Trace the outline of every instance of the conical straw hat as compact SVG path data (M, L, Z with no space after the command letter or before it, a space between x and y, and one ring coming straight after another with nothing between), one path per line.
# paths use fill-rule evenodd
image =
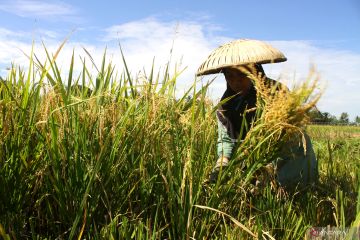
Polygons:
M224 68L231 67L235 67L252 63L262 64L269 63L282 62L287 60L283 53L273 47L267 43L258 40L240 39L226 44L219 47L212 52L208 57L201 65L198 70L196 74L197 76L216 73L220 72Z

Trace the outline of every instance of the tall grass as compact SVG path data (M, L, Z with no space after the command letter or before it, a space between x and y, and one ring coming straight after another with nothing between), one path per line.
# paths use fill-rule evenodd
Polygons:
M170 63L164 72L155 73L155 66L146 77L148 83L139 85L131 75L124 58L125 68L124 73L117 73L112 63L108 62L105 53L95 76L91 75L87 64L82 59L82 72L74 74L75 57L70 58L68 73L64 79L56 61L63 44L53 56L46 49L47 60L41 63L33 53L29 58L29 65L26 71L14 66L0 84L0 235L5 239L86 238L135 239L250 239L256 238L275 239L302 239L308 227L329 225L348 226L354 221L356 212L352 208L358 197L358 166L353 158L354 171L338 172L345 167L335 161L330 148L323 149L318 145L318 155L321 165L321 180L326 186L335 183L330 189L313 187L309 192L278 195L268 183L259 193L251 193L251 180L257 170L262 168L270 157L269 147L276 143L283 129L296 129L303 125L301 116L305 116L312 88L305 84L286 96L291 106L283 111L289 121L285 122L278 128L268 128L276 119L270 120L267 114L275 109L276 104L265 104L259 121L254 127L246 143L225 174L232 177L214 185L207 184L206 180L216 157L216 137L215 112L217 108L206 96L209 83L197 90L195 83L181 98L175 98L176 80L180 72L171 73ZM243 163L248 165L248 171L241 171ZM339 174L346 179L332 179ZM70 87L79 84L83 87Z

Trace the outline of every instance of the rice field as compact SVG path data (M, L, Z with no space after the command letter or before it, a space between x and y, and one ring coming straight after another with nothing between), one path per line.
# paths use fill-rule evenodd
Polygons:
M261 89L261 82L255 82L262 93L258 103L263 107L257 113L259 117L244 143L236 153L231 165L215 185L205 182L216 159L216 104L208 100L207 89L211 82L197 89L195 82L182 97L176 97L176 79L180 73L168 66L164 71L157 72L154 66L146 76L147 84L139 84L126 66L123 72L118 72L105 56L97 67L98 71L95 76L90 73L89 64L69 59L69 66L64 77L55 61L61 50L61 46L54 55L47 53L47 61L41 62L31 53L26 72L20 67L14 66L0 84L0 236L4 239L304 239L307 231L313 227L329 226L343 228L358 227L360 223L360 129L355 127L306 126L306 112L318 101L318 96L312 96L317 82L310 79L314 76L309 74L309 81L285 95L274 96ZM319 182L305 189L299 189L289 192L264 180L263 186L255 191L254 181L265 165L274 157L286 138L306 130L312 138L315 151L319 162ZM83 70L79 73L74 73L74 64L81 64Z
M309 130L312 134L313 138L320 140L329 139L338 140L345 139L343 140L352 139L359 139L360 137L360 126L341 126L333 125L335 126L327 125L314 125L309 128Z

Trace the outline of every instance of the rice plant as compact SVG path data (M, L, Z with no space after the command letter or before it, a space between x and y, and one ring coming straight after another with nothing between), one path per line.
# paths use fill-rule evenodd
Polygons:
M171 69L171 62L164 71L156 73L154 65L149 73L144 73L147 83L139 83L132 77L121 50L125 68L121 74L107 58L105 53L99 66L92 60L98 72L93 76L84 58L78 63L72 56L65 78L55 60L61 52L62 44L53 56L44 48L48 58L42 63L33 52L29 56L29 66L25 69L14 65L0 84L0 236L5 239L91 239L96 238L123 239L302 239L310 226L348 226L359 223L359 170L357 150L350 143L342 150L335 150L332 142L325 144L318 140L315 145L320 165L320 184L302 192L281 193L268 182L257 192L252 192L252 181L268 162L281 145L287 134L302 133L306 122L306 113L318 98L310 99L316 84L312 85L307 82L292 91L274 94L263 89L260 81L254 80L260 93L259 103L263 104L258 113L259 117L235 156L230 167L224 173L224 180L212 185L205 183L216 157L216 125L215 112L218 105L208 100L207 89L211 82L198 89L195 82L181 98L175 96L177 78L181 71ZM343 155L353 167L349 172L341 162ZM74 73L74 64L81 64L83 70L79 73Z

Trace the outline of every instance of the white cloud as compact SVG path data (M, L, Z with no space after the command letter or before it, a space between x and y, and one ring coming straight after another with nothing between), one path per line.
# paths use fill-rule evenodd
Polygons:
M9 30L10 29L2 28L0 26L0 38L4 38L7 37L5 38L16 37L20 37L24 36L25 33L21 32L17 32Z
M204 61L211 51L221 44L230 41L231 39L221 35L214 26L205 23L185 21L181 22L161 22L153 17L109 27L105 30L105 34L96 32L94 35L104 36L101 40L90 43L71 42L65 46L59 57L59 64L66 71L74 47L79 72L81 67L77 56L84 55L83 46L91 53L96 62L100 64L106 44L108 56L118 67L119 72L123 69L118 43L120 41L129 67L134 75L145 67L148 74L154 57L155 57L155 67L164 69L170 55L170 50L173 44L172 61L188 67L178 80L178 88L181 89L192 84L195 78L195 73L199 65ZM281 73L284 80L295 81L304 80L309 71L310 65L314 64L320 73L321 79L327 86L326 91L319 103L320 110L329 112L338 116L343 112L349 112L351 119L360 114L360 98L358 94L360 90L360 80L358 66L360 66L360 54L343 50L324 48L308 41L273 41L269 43L280 49L287 56L288 62L264 65L266 73L271 77L276 79ZM26 65L27 61L18 48L30 53L31 41L25 42L21 37L24 33L19 33L0 28L0 32L6 32L5 37L0 35L0 64L8 64L12 61ZM209 89L214 99L220 98L225 88L225 81L222 76L218 76ZM50 52L54 52L62 40L51 39L45 42ZM37 43L35 53L43 52L42 47ZM203 83L217 76L212 75L203 78ZM54 37L58 36L54 32Z
M33 51L38 59L43 63L46 61L46 53L42 43L43 41L50 55L54 54L64 40L64 36L61 38L56 38L59 34L51 31L41 30L36 31L41 35L33 39L33 33L11 31L7 29L0 29L0 52L1 52L0 59L0 75L4 76L8 73L7 69L10 68L13 63L16 65L26 69L29 65L29 61L28 57L33 49ZM101 61L101 50L94 45L80 42L69 41L61 51L57 59L57 63L63 74L65 77L70 65L70 61L74 48L75 66L75 72L81 72L81 62L78 56L86 57L83 47L89 50L95 59ZM92 67L89 63L90 72Z
M204 23L202 24L195 22L168 22L164 23L152 18L149 18L127 23L110 27L106 31L104 41L115 43L120 42L127 60L132 69L141 69L144 67L150 68L154 56L156 66L164 67L170 58L170 51L172 48L171 56L172 62L187 68L185 72L179 77L178 82L179 88L186 88L193 84L195 77L195 73L198 67L211 51L221 43L230 40L228 38L218 35L213 31L218 31L219 27Z
M59 20L59 17L67 17L74 16L76 13L75 9L70 5L63 2L57 1L50 2L52 3L36 0L14 0L12 1L8 1L0 4L0 10L8 12L16 15L22 17L50 18L54 19Z

